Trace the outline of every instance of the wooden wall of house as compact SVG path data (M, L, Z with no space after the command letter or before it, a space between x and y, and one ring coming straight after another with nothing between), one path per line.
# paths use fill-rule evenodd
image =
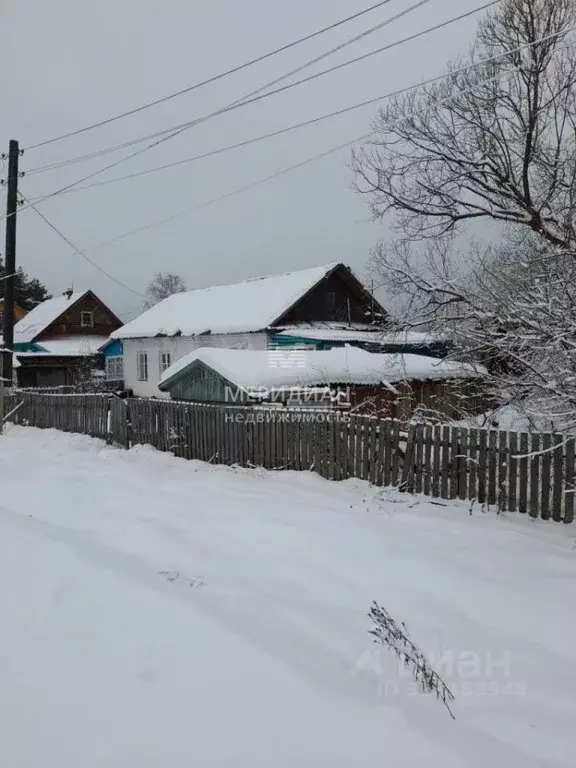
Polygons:
M170 391L170 399L199 402L226 403L232 405L236 403L245 403L247 399L245 393L241 391L233 384L212 369L198 361L178 380Z
M368 323L372 321L372 303L369 296L353 289L348 282L336 271L322 282L282 317L278 325L290 325L304 322L327 321L334 321L358 323Z
M376 414L383 418L388 417L406 421L418 410L430 418L448 418L458 420L467 415L483 413L491 407L491 403L477 382L472 380L456 380L434 381L426 380L395 384L396 393L384 388L355 386L350 391L350 403L355 412L362 414Z
M109 309L94 294L88 293L85 297L76 302L51 325L46 328L36 339L39 341L75 335L89 335L108 336L122 324ZM81 326L81 312L93 312L94 327Z

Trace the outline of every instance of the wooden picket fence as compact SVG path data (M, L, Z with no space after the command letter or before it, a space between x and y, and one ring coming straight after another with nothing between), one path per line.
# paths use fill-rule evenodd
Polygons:
M179 457L222 464L273 469L313 470L329 480L364 479L375 485L390 487L439 499L461 499L480 506L566 522L573 522L575 481L575 436L521 433L447 425L409 423L314 409L245 408L159 400L121 399L102 394L56 395L16 392L6 397L6 413L16 408L9 420L20 424L91 435L126 448L139 444L148 444Z

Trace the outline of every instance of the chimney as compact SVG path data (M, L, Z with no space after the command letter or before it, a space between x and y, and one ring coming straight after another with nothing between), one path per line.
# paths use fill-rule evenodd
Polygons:
M67 297L68 300L71 300L70 299L73 294L72 288L71 290L70 288L63 292L63 295Z

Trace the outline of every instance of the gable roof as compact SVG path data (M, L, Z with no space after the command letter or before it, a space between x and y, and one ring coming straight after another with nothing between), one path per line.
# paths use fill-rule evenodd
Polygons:
M264 388L277 389L296 387L312 387L331 384L352 384L370 386L390 386L395 382L410 380L437 380L461 378L478 378L481 374L479 367L468 364L412 354L374 354L356 347L346 346L324 351L312 351L292 349L282 350L239 350L219 348L200 348L184 356L165 371L158 387L165 392L198 361L207 365L229 381L247 392Z
M322 266L273 276L255 278L233 284L200 289L172 295L113 333L110 338L152 338L156 336L194 336L208 333L223 334L255 332L270 328L323 279L344 265L338 262Z
M117 322L119 327L122 323L111 310L90 290L72 293L69 297L65 294L45 301L39 304L18 322L14 325L14 344L20 344L31 343L42 333L52 325L61 315L72 307L79 301L89 295L98 301Z
M69 297L64 295L47 300L39 304L32 310L14 326L14 343L30 343L62 314L88 293L88 291L74 293Z

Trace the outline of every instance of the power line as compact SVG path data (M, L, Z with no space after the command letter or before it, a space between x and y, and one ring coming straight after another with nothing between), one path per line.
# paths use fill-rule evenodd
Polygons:
M148 145L73 182L68 184L56 191L40 198L36 202L38 203L61 194L94 177L175 137L192 126L205 121L215 116L264 98L287 89L289 87L294 87L295 84L290 85L268 93L259 93L269 87L270 82L221 109L178 127L176 130ZM336 50L355 41L366 34L389 24L416 9L431 1L429 0L420 0L415 4L392 17L380 23L367 32L362 33L340 45L337 49L333 49L299 67L302 69L331 54ZM291 72L271 82L275 83L293 74ZM501 0L492 0L493 4ZM261 94L250 99L255 94Z
M404 94L410 91L427 86L446 78L448 76L444 74L413 85L408 86L343 108L281 129L236 143L228 145L197 155L152 168L74 188L69 190L65 193L75 193L95 187L102 186L146 175L211 157L236 149L251 145L267 139L276 137L301 128L310 126L331 118L345 114L360 108L374 104L380 101ZM468 70L468 67L453 71L450 75L456 75Z
M215 82L228 76L234 74L303 43L352 21L391 2L391 0L383 0L375 4L343 19L258 57L200 82L140 106L87 126L37 143L27 148L30 150L68 138L75 136L135 114Z
M278 177L340 151L360 141L366 140L372 136L374 132L370 132L288 167L191 208L179 212L170 216L126 232L92 246L86 250L94 250L112 244L128 237L164 224L254 188ZM390 123L389 127L427 112L464 95L487 83L499 80L500 74L481 80L468 88L460 90L415 112ZM81 251L65 236L37 209L35 205L22 195L25 200L63 240L98 270L122 287L143 298L143 295L116 279L87 256L85 252ZM451 72L437 79L452 77L464 71L482 66L495 60L531 47L559 35L556 33L504 53ZM520 69L521 65L508 69L510 73ZM576 28L565 29L564 34L568 34ZM566 47L569 43L565 43L559 50Z
M19 189L19 195L44 221L52 230L78 254L99 271L111 280L123 288L136 295L142 298L146 298L144 295L136 291L116 278L94 261L87 256L85 252L81 250L65 235L34 205Z
M300 128L309 126L320 122L378 102L386 99L401 95L413 90L432 84L452 75L456 75L514 53L518 51L544 41L549 38L543 39L499 55L450 72L421 82L415 85L408 86L368 100L289 126L285 128L213 150L191 157L169 163L149 169L102 181L66 190L62 193L73 193L99 186L103 186L113 183L139 177L174 167L204 159L229 151L251 145L270 138L276 137ZM37 202L47 198L40 198Z
M174 138L186 130L196 125L204 122L214 117L272 96L323 74L332 70L327 70L311 78L308 78L266 93L261 93L268 88L316 63L364 37L381 29L431 1L432 0L418 0L418 2L393 16L334 47L294 69L254 90L235 101L211 113L176 126L155 133L124 144L125 147L158 137L162 137L148 145L104 167L99 169L55 192L40 199L47 199L68 190L161 144ZM116 149L105 150L100 154L105 154ZM68 165L70 162L64 161L61 165ZM493 0L492 4L501 0Z
M330 149L242 186L188 209L183 210L164 218L125 232L110 239L91 246L88 250L95 250L112 244L131 236L168 223L174 220L235 196L246 191L253 189L267 182L317 161L349 147L358 142L366 140L372 136L373 132L365 134L331 148ZM420 115L473 91L480 86L498 79L498 75L478 81L470 87L459 91L435 102L433 104L390 123L389 127ZM510 72L517 70L520 67L511 67ZM457 71L449 74L456 75Z
M335 71L420 38L480 12L502 1L492 0L492 1L462 14L374 50L274 90L261 95L256 95L273 85L333 53L337 48L330 51L251 93L237 101L202 117L189 121L110 147L63 161L32 169L26 173L32 174L56 169L74 163L92 159L113 152L174 132L173 137L183 130L213 117L232 111L314 80ZM415 5L408 8L385 22L390 23L423 5L427 0L423 0ZM128 159L139 153L134 153L123 159Z

